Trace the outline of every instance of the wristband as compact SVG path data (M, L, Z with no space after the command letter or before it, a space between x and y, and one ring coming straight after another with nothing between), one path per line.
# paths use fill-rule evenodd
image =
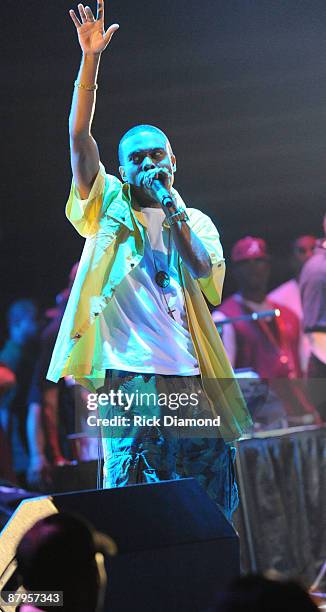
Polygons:
M186 210L182 209L179 209L174 213L166 218L166 221L170 227L176 223L180 221L184 221L185 222L189 220Z
M96 83L93 85L86 85L77 81L74 82L74 87L75 87L89 91L94 91L98 89L98 84Z

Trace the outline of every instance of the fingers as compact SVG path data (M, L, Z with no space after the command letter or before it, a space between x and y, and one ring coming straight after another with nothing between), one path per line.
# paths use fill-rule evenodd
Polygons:
M70 10L69 13L77 29L81 27L84 23L95 23L95 21L100 21L103 25L104 19L104 0L98 0L97 5L97 15L96 20L90 7L79 3L78 8L80 19L77 16L74 10ZM106 45L109 43L115 31L119 28L119 24L112 24L103 35Z
M168 169L166 168L157 168L156 171L154 175L154 179L156 179L166 181L170 181L172 176Z
M97 20L100 20L104 22L104 0L98 0L97 5Z
M143 176L141 183L142 181L142 185L149 190L152 184L152 180L153 180L151 176L147 173Z
M143 183L145 187L150 189L153 183L153 181L157 179L165 182L170 180L171 179L171 175L167 169L165 168L156 168L158 167L145 171L143 178Z
M85 6L85 13L88 21L94 22L95 20L94 16L90 7L89 6Z
M105 33L104 36L104 38L107 45L110 41L115 31L117 31L119 28L119 24L112 24Z
M71 17L77 29L80 27L81 27L81 23L77 17L74 11L75 10L69 10L70 17Z
M69 13L76 27L77 28L81 27L82 23L85 23L86 21L90 22L94 22L95 18L90 7L88 6L83 7L83 4L79 4L78 7L79 12L81 21L78 19L76 15L74 10L70 10Z
M82 23L85 23L87 20L87 16L83 4L78 4L78 8L80 16Z

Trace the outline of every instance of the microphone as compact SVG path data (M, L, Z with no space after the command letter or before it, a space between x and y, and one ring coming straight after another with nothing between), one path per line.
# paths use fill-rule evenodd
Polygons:
M274 309L261 311L262 312L252 312L248 314L245 314L232 317L228 317L215 321L214 320L216 327L222 329L223 325L227 324L231 324L235 322L242 321L246 321L251 320L256 321L260 319L280 317L281 313L279 308Z
M157 199L162 205L168 208L169 208L174 205L174 201L171 194L170 193L159 179L154 179L151 184L151 188L153 192L154 192Z

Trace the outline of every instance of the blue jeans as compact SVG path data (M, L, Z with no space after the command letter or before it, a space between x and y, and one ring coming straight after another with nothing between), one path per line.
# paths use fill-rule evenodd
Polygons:
M174 429L153 425L138 426L134 424L134 416L162 418L163 413L180 417L185 416L185 410L179 407L177 411L160 407L154 401L149 405L137 405L134 401L127 413L122 406L108 406L100 410L101 418L111 418L118 415L129 417L130 425L122 427L102 427L102 440L104 459L104 487L109 488L144 482L154 482L185 477L195 477L207 493L220 507L229 520L238 504L238 493L235 478L234 464L236 449L224 443L223 439L212 432L212 437L184 436L178 426ZM189 395L196 392L201 394L200 406L191 409L191 417L212 416L209 404L202 390L200 377L175 377L155 375L144 375L125 372L111 371L108 374L108 386L116 391L120 390L124 394L140 393L147 394L152 398L164 390L165 394L173 394L177 390ZM190 416L188 407L186 416Z

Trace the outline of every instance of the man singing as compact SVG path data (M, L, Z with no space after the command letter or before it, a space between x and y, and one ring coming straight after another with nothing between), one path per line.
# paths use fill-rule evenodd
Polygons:
M202 394L196 414L220 417L220 427L204 437L183 438L167 434L163 427L131 425L117 431L102 428L104 459L104 487L122 486L136 482L177 478L181 475L195 476L229 518L237 503L233 466L234 450L229 443L239 438L251 422L202 293L213 304L220 304L225 267L218 232L209 218L198 210L187 208L173 185L176 161L170 142L161 130L149 125L138 125L125 133L119 144L120 179L106 173L100 159L97 145L91 133L97 86L97 77L101 56L119 26L114 24L104 31L104 1L98 0L96 19L89 7L78 4L79 18L72 9L70 15L76 27L82 54L81 67L75 84L69 124L73 181L66 211L67 217L86 241L75 282L68 303L51 361L48 378L56 382L62 376L71 375L90 390L95 391L106 385L129 393L157 393L161 389ZM109 406L105 411L106 417L123 412L122 406ZM127 416L141 410L133 405Z

